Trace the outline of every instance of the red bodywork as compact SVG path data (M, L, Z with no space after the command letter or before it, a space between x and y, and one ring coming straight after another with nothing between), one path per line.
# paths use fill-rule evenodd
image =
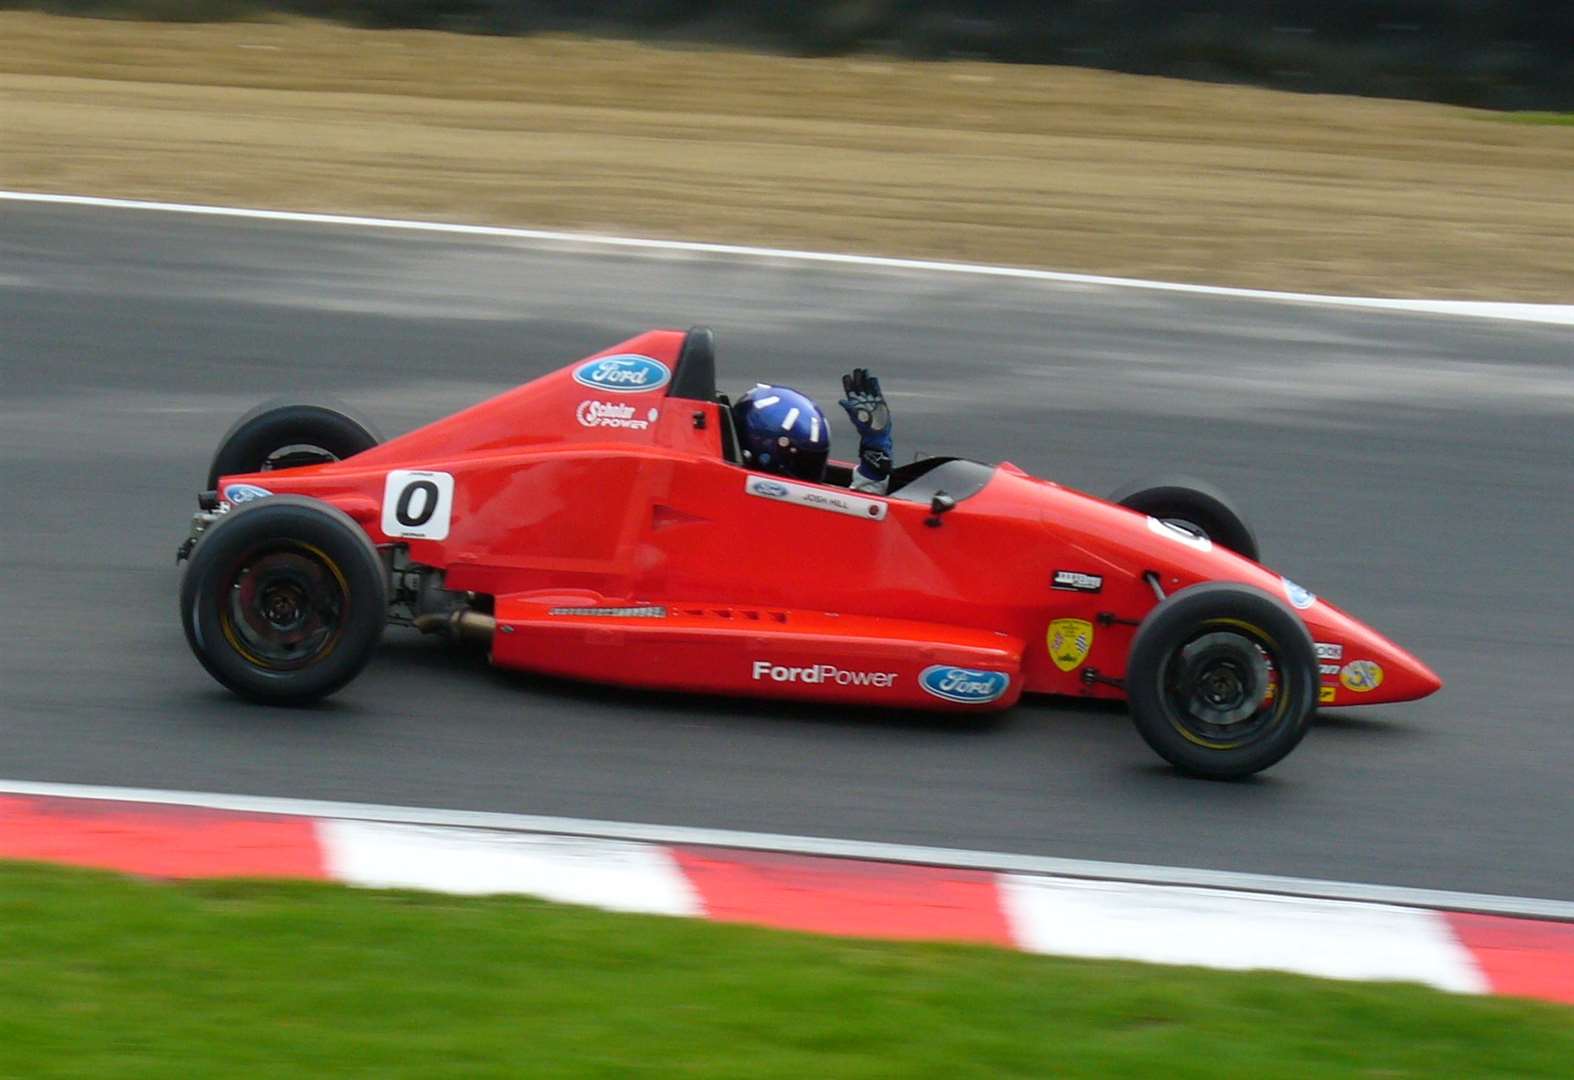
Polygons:
M380 545L405 544L411 561L446 571L446 588L493 597L496 623L491 659L501 666L608 683L665 689L945 709L1005 708L1025 692L1123 698L1119 683L1136 625L1157 602L1150 571L1168 593L1207 579L1247 583L1296 605L1322 654L1322 704L1342 707L1417 699L1440 688L1438 677L1405 649L1260 565L1131 511L1000 464L994 469L963 463L980 485L934 524L928 498L863 496L834 485L785 484L790 496L775 495L774 479L727 460L729 418L710 390L674 397L684 333L654 330L339 463L221 478L220 493L240 484L315 497L343 509ZM442 538L417 537L388 515L411 478L398 470L451 476L451 496L419 492L403 506L410 519L444 499ZM1098 579L1098 592L1054 588L1060 571Z

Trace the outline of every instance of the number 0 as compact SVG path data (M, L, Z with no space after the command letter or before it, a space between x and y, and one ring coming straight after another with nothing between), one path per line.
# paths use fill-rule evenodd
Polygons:
M422 479L405 487L397 502L396 517L400 524L412 528L423 526L431 519L437 507L439 499L439 489L432 481ZM411 505L417 492L423 495L419 508L416 512L411 513Z
M391 539L443 541L449 536L455 489L454 477L450 473L432 470L389 470L385 480L381 517L381 531Z

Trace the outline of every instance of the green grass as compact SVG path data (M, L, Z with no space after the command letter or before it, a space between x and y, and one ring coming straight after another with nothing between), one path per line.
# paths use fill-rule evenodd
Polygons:
M1546 112L1535 112L1524 111L1504 114L1507 120L1517 123L1545 125L1574 126L1574 113Z
M1565 1076L1574 1054L1574 1012L1557 1005L1452 996L1413 986L1333 983L1275 974L1240 974L1036 957L985 948L840 940L674 919L622 916L514 898L467 899L299 883L210 882L170 885L26 864L0 864L0 1077L542 1077L577 1076L786 1077L1308 1077Z

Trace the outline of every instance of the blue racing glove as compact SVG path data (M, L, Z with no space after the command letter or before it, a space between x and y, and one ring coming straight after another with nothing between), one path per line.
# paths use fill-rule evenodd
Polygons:
M877 378L861 367L843 377L845 398L838 402L847 413L860 438L859 461L852 484L853 489L883 493L887 488L891 471L893 446L891 417Z

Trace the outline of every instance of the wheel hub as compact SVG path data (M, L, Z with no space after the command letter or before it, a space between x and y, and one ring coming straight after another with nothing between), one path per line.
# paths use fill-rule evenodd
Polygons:
M270 585L263 594L259 603L259 608L269 623L276 628L283 630L294 628L303 618L305 597L298 588L293 583L285 585Z
M340 633L346 598L338 576L316 549L288 548L265 551L246 558L237 566L225 612L227 627L237 648L253 664L275 670L291 670L311 665L330 652Z
M1218 667L1204 675L1200 681L1200 689L1207 702L1214 707L1230 709L1240 702L1242 683L1238 672L1224 667Z
M1237 633L1221 631L1202 635L1180 651L1181 668L1178 680L1178 696L1194 719L1210 726L1227 727L1247 720L1257 713L1267 695L1270 684L1268 660L1250 639Z

